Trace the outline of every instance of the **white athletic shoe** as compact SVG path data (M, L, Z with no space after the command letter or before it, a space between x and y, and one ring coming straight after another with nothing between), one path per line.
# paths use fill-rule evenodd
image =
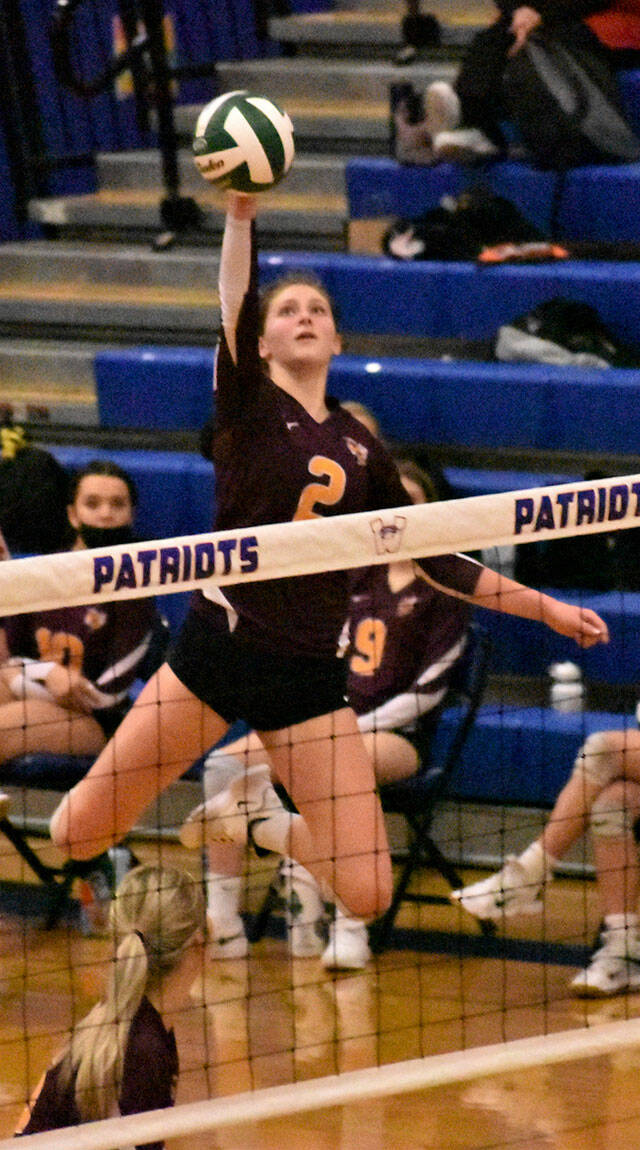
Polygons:
M281 890L290 953L294 957L302 958L319 956L325 948L325 908L315 879L303 866L290 859L283 859L280 870Z
M433 140L433 146L435 157L439 160L447 160L471 164L499 155L499 149L480 129L474 128L441 131Z
M366 924L360 920L339 916L329 925L329 942L322 956L322 964L327 969L347 970L352 969L362 969L366 967L371 957Z
M572 992L580 997L606 997L627 992L640 991L640 940L636 938L630 945L626 940L624 931L614 931L604 930L603 935L603 945L593 955L588 967L579 972L570 985Z
M459 127L461 116L460 100L454 88L448 83L444 81L435 81L427 87L425 95L425 118L428 130L433 138L443 132L451 132Z
M515 856L509 856L501 870L488 878L450 893L451 900L460 904L467 911L479 919L488 919L496 921L522 914L538 914L544 906L540 897L541 883L532 881L522 865Z
M250 768L240 777L233 780L227 789L218 793L192 811L182 826L179 837L182 845L189 849L196 849L203 845L203 841L219 841L246 845L249 840L251 824L268 818L271 813L281 812L285 810L272 785L267 766L262 764L256 767Z

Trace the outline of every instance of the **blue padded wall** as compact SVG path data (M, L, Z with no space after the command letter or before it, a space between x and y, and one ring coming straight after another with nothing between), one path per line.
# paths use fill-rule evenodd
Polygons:
M554 593L566 602L580 603L597 611L607 623L610 633L610 642L582 651L570 640L527 620L488 611L481 612L481 620L493 638L492 668L496 673L535 676L544 675L551 662L571 660L579 663L588 682L637 684L640 646L640 592L575 593L563 590Z

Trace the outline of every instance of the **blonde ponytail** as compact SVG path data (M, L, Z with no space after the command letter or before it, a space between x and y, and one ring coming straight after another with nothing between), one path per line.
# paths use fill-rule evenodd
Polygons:
M204 924L204 903L201 883L178 868L166 868L144 865L135 868L126 875L119 887L110 910L110 920L117 946L104 997L77 1027L61 1059L59 1079L62 1088L75 1076L75 1100L82 1122L106 1117L115 1112L121 1087L125 1052L131 1024L151 980L176 966L194 935Z

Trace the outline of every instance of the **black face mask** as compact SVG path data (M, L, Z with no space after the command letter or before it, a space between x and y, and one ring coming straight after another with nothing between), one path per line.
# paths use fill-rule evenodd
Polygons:
M77 532L88 549L102 549L132 542L134 537L131 526L127 525L115 527L99 527L80 524Z

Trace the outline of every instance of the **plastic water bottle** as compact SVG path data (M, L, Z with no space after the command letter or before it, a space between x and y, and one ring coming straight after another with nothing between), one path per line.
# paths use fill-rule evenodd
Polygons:
M562 712L577 712L584 709L585 693L581 669L574 662L553 663L549 668L548 672L551 681L550 696L551 706L555 709Z

